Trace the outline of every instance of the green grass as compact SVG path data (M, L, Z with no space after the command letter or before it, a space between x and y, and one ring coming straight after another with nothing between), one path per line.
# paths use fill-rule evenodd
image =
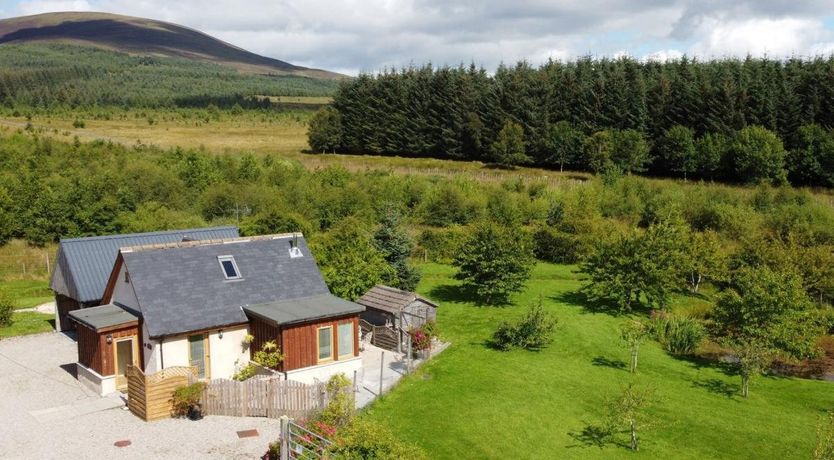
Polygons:
M48 281L44 280L40 280L20 279L21 280L0 280L0 292L5 292L11 297L17 309L34 307L53 300L53 295L48 286Z
M808 458L815 442L815 428L818 417L834 405L834 392L830 383L789 378L763 377L752 382L750 399L744 400L738 394L739 378L717 366L673 358L651 342L641 348L639 373L633 377L625 368L629 355L618 339L618 327L627 318L584 308L573 293L583 284L571 267L539 264L525 292L516 296L511 307L480 307L467 301L452 279L452 267L426 264L419 292L440 302L438 321L441 335L453 345L367 410L364 416L386 423L403 439L419 444L434 458L630 458L633 454L624 446L589 447L570 435L605 416L603 400L616 394L629 382L654 389L658 402L648 411L657 423L641 434L641 455L652 458ZM502 320L517 318L541 293L546 308L560 318L553 345L540 352L491 350L484 343ZM675 309L702 309L703 298L676 298Z
M49 332L54 331L54 315L34 312L15 312L13 315L13 321L11 326L5 327L0 327L0 339L17 336Z

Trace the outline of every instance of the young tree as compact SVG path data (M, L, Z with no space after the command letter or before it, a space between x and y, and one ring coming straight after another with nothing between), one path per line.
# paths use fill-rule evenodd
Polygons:
M667 166L672 171L682 174L684 179L696 170L697 166L696 148L694 138L694 130L680 125L676 125L671 128L666 130L660 142L660 152Z
M341 118L341 114L334 107L325 107L316 112L309 123L308 132L308 143L313 151L322 153L330 151L335 152L341 145L343 130Z
M577 160L581 155L585 138L584 134L580 131L572 127L570 123L566 121L560 121L550 127L547 138L547 148L550 154L546 161L548 164L558 164L560 172L563 172L565 164L570 164Z
M721 167L723 160L727 154L729 147L729 141L723 134L717 133L707 133L696 141L696 148L697 156L696 169L702 177L706 177L712 179Z
M730 147L730 153L735 169L736 179L748 183L766 182L775 185L780 185L787 182L787 174L785 168L785 158L786 154L781 140L771 131L760 126L748 126L739 131Z
M636 373L638 361L638 356L640 345L647 335L646 325L641 320L631 320L620 328L620 337L623 343L629 348L631 357L630 368L630 373Z
M315 253L324 278L333 294L350 300L354 300L365 293L372 287L377 284L389 282L397 276L394 269L390 267L380 252L373 246L370 234L361 223L353 218L346 218L334 227L325 238L315 245Z
M730 341L729 345L738 360L738 369L741 380L741 393L744 398L748 398L749 394L749 384L752 378L759 375L767 369L770 365L774 356L772 351L762 339L740 337L734 340Z
M612 158L614 150L614 144L613 137L610 131L599 131L584 139L582 149L585 161L589 169L595 173L600 173L610 168L613 164Z
M690 290L694 293L698 292L703 279L708 279L712 281L724 281L726 277L726 258L722 251L719 236L713 231L709 230L704 232L692 232L689 237L687 248L685 252L685 262Z
M643 172L651 159L649 145L642 133L636 130L631 129L627 129L613 132L613 144L614 148L611 158L616 166L629 175L634 172Z
M414 291L420 279L420 273L418 269L410 264L409 259L414 248L414 244L408 235L402 228L400 224L400 212L393 206L389 206L384 210L380 221L380 225L374 236L373 245L382 255L386 261L396 273L395 287L408 291Z
M616 427L626 426L630 437L630 448L634 451L639 451L639 441L638 432L650 426L650 420L646 410L654 400L654 395L651 390L641 389L630 382L626 387L624 387L621 394L608 402L608 415L611 426Z
M455 277L463 282L464 286L471 288L488 304L506 302L510 294L521 290L528 279L534 262L531 243L528 236L518 228L510 228L500 227L492 223L482 223L477 225L464 247L453 263L459 270Z
M499 132L496 140L492 145L492 158L497 164L508 167L518 165L529 163L533 160L525 154L524 130L522 126L511 121L507 121L504 126Z

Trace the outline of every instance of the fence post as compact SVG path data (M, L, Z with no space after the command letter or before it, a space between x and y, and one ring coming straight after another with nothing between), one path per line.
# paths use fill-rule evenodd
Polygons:
M357 375L358 371L354 369L353 374L353 390L355 394L357 391Z
M51 273L50 266L50 262L49 253L46 253L45 255L46 263L47 275L50 275Z
M412 362L412 338L411 334L408 334L408 341L406 363L406 374L410 374L411 370Z
M382 396L383 384L383 380L384 358L385 354L383 350L383 352L381 352L380 361L380 372L379 389L378 396Z
M280 460L289 460L289 419L286 415L280 416Z

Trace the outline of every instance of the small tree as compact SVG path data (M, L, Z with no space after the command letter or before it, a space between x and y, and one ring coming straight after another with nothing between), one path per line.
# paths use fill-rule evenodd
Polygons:
M614 150L614 144L613 137L610 131L599 131L584 139L582 148L585 162L593 173L600 173L609 169L613 166L612 158Z
M787 183L787 173L785 169L785 160L786 154L782 142L774 132L760 126L749 126L740 130L731 146L730 151L738 180L749 183L766 182L776 185Z
M693 293L697 293L703 280L726 281L726 258L721 250L720 239L716 233L711 231L694 232L690 234L685 255L685 263L689 287Z
M550 155L546 161L550 164L558 164L561 173L564 169L564 164L569 164L576 160L582 153L584 139L585 137L582 132L572 127L570 123L566 121L559 121L549 129L547 140L547 148Z
M638 388L633 384L629 383L618 397L611 399L608 404L608 414L611 426L616 427L626 426L630 437L630 448L634 451L639 451L639 441L638 432L650 426L650 421L646 412L646 408L652 403L654 395L652 391Z
M773 353L763 341L755 339L742 338L731 341L729 345L738 360L738 369L741 380L741 393L744 398L747 398L749 394L749 384L752 378L759 375L769 367L773 358Z
M633 172L643 172L651 159L649 145L642 133L636 130L630 129L613 132L613 144L614 148L611 158L616 166L622 171L630 175Z
M717 133L707 133L696 141L697 163L696 167L699 173L703 176L712 179L715 174L721 167L722 161L727 154L729 147L729 141L723 134Z
M690 128L679 125L676 125L665 131L660 143L660 153L670 170L675 172L682 173L685 181L688 175L695 171L697 166L696 150L694 138L694 131Z
M329 151L333 152L340 147L343 131L340 114L334 107L325 107L316 112L309 123L308 132L308 143L313 151L323 153Z
M638 361L638 355L640 346L647 334L647 329L645 324L639 320L631 320L621 327L620 332L621 341L629 348L631 357L630 368L630 373L636 373Z
M374 236L373 245L382 255L386 261L396 273L395 287L408 291L414 291L420 279L420 272L409 261L414 245L407 233L400 226L400 215L397 209L389 205L383 212L380 222L380 226Z
M507 121L503 128L499 131L498 136L491 149L493 160L500 165L505 166L511 166L530 163L531 159L525 152L524 132L522 126L511 121Z
M531 243L528 236L519 229L500 227L492 223L482 223L476 226L471 236L453 263L459 270L455 277L463 282L464 286L471 288L488 304L506 302L509 294L520 291L528 278L534 262Z

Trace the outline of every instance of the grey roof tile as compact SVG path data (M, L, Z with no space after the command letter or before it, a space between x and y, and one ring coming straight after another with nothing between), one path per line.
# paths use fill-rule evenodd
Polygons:
M198 240L233 238L240 235L236 226L219 227L104 236L84 238L61 239L56 259L56 266L50 285L53 291L82 302L96 302L101 299L120 247L179 242L186 238Z
M330 294L303 236L298 239L298 246L304 257L291 258L289 252L292 236L284 236L275 238L244 240L229 243L194 245L157 249L143 249L121 252L139 302L144 321L152 338L248 322L242 306L298 299ZM218 256L233 256L242 276L241 280L226 280L218 260Z

